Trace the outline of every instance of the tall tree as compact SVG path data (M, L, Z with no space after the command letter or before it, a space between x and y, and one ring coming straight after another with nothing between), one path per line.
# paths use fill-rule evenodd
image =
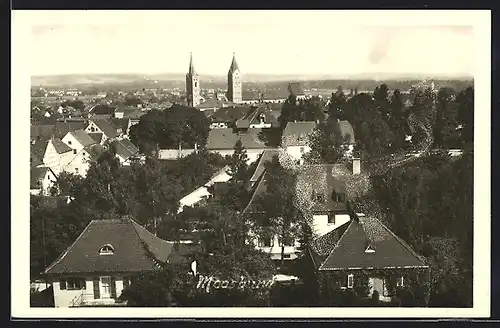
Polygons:
M386 122L390 120L390 108L389 93L388 88L386 84L383 84L378 87L375 88L373 95L373 97L377 106L378 110L382 117Z
M405 109L405 105L400 91L401 90L397 89L393 92L390 102L390 119L388 123L390 128L394 134L394 138L392 143L395 150L403 148L406 144L405 139L406 135L409 134L409 131L407 123L407 113Z
M283 130L288 122L298 121L302 120L300 107L298 106L296 97L292 95L290 95L284 103L281 109L281 113L278 119L279 123Z
M436 103L436 114L433 132L434 140L435 145L447 147L454 144L455 135L455 131L458 124L456 122L456 116L454 100L454 91L450 88L442 88L438 91Z
M317 125L310 137L310 144L311 150L305 157L307 162L316 163L324 163L335 164L338 160L342 158L347 148L347 143L349 136L342 136L342 134L338 122L335 118L329 118L327 122L322 122Z
M266 193L258 198L256 202L260 212L264 213L263 220L256 225L261 227L265 235L278 236L281 246L281 258L282 266L284 263L284 255L285 245L290 245L298 237L299 225L302 220L300 214L295 205L295 185L296 177L295 173L286 168L282 167L277 156L265 164L266 170Z
M459 121L462 126L462 139L464 143L472 143L474 140L474 87L469 87L457 94L456 100L457 112Z

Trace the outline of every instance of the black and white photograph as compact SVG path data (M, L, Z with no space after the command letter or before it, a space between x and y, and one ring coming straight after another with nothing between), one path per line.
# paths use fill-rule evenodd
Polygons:
M202 317L430 317L489 316L490 255L490 11L214 11L73 11L13 11L12 61L12 169L12 314L40 317Z

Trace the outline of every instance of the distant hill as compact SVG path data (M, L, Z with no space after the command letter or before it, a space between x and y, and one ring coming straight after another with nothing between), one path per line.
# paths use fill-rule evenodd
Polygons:
M31 81L31 86L77 86L88 85L111 84L134 84L144 82L151 83L155 81L164 82L179 82L184 83L185 79L185 74L179 73L152 74L151 75L141 74L76 74L45 76L32 76ZM451 76L447 77L441 76L428 76L416 74L412 74L398 75L382 73L375 74L359 74L347 76L324 75L309 75L299 74L279 75L257 74L243 74L243 82L272 82L324 80L373 80L377 81L388 80L418 80L425 79L448 80L460 80L462 81L473 80L473 77L461 76ZM219 75L200 75L201 81L210 82L225 82L228 77Z

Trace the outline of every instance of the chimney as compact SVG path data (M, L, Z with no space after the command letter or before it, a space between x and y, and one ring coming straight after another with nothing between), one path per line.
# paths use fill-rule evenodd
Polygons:
M360 174L361 170L361 167L360 158L353 157L352 160L352 174L355 175Z

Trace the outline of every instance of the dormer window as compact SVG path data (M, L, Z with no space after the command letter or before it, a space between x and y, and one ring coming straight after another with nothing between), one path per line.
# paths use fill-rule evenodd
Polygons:
M318 192L314 192L313 196L313 200L318 203L323 203L324 201L323 194L322 194Z
M104 245L100 248L99 253L101 255L113 255L114 253L114 249L112 245L111 244L108 244Z
M365 253L375 253L375 249L372 244L368 244L365 250Z

